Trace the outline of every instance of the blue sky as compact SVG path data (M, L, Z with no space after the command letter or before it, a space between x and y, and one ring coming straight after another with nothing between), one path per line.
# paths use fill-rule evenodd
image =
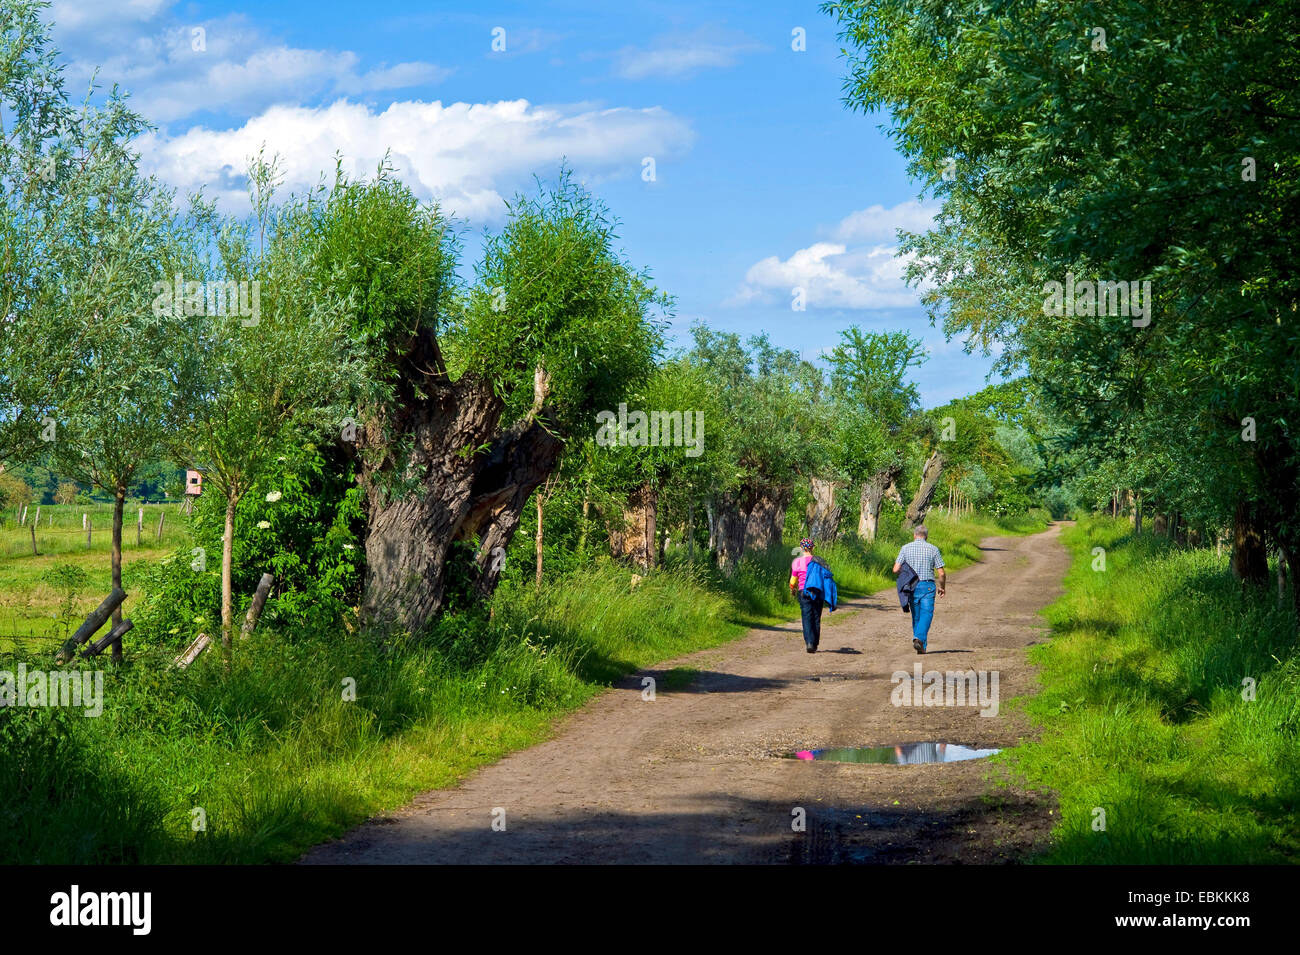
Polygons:
M531 187L533 174L553 178L563 157L621 221L622 249L677 300L674 340L683 343L694 320L746 336L766 331L776 343L814 357L834 345L845 327L910 330L924 338L932 357L914 374L928 407L981 388L991 360L968 355L929 326L894 253L896 227L922 229L930 213L874 117L849 111L841 101L844 66L833 22L812 3L653 2L460 3L226 2L177 3L166 0L57 0L50 13L74 91L97 65L101 84L128 88L138 109L160 127L140 144L145 166L183 191L199 188L239 212L245 159L262 144L283 157L289 188L311 185L339 151L356 174L371 171L386 147L414 192L462 216L470 230L466 256L475 254L474 233L502 225L505 198ZM804 289L805 311L790 308L795 288ZM806 50L791 49L794 29L804 30ZM654 180L645 180L646 159L653 159Z

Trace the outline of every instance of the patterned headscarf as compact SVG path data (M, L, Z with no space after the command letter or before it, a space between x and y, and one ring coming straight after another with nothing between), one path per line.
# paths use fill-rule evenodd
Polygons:
M810 538L801 538L798 545L803 549L810 551L812 551L814 547L814 541Z

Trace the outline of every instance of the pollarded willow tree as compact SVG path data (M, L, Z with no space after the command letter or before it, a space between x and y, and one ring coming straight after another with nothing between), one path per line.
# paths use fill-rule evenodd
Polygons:
M419 632L440 613L451 573L468 573L470 588L484 598L495 590L501 567L493 555L509 545L531 493L551 475L572 436L593 433L597 412L616 408L620 395L650 375L663 335L654 311L669 304L615 249L615 227L600 204L563 171L556 183L510 202L505 227L487 239L473 289L461 288L456 276L458 246L450 223L437 208L422 204L385 167L370 181L340 179L315 214L315 267L321 281L352 302L351 334L369 361L369 382L358 402L356 447L368 508L363 616L374 626ZM476 545L476 558L470 568L454 567L453 546L462 541Z
M723 397L722 416L714 431L723 433L729 468L719 468L709 504L711 538L719 565L730 573L748 550L761 550L781 544L786 515L797 481L826 470L828 450L825 434L819 434L815 400L822 383L820 373L794 351L774 347L764 335L750 338L747 349L735 333L718 332L698 324L693 330L694 344L685 361L702 371L710 387Z
M855 325L841 333L841 340L827 357L830 368L830 406L833 460L838 476L847 484L859 486L859 536L868 541L875 539L882 502L904 473L907 446L915 440L914 425L920 401L918 387L907 379L909 370L925 362L927 355L922 342L907 332L864 332ZM821 528L811 526L815 537Z
M735 449L728 444L723 396L713 389L704 371L679 357L660 365L648 382L626 394L626 415L618 417L612 408L586 450L589 464L579 479L589 481L589 488L600 491L606 503L602 510L613 556L626 559L643 568L655 566L665 534L671 533L689 541L705 520L705 500L725 479Z

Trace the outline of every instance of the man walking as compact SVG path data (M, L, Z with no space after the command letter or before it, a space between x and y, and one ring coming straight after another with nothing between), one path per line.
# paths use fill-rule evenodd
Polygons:
M945 594L946 573L942 556L939 548L928 542L928 530L924 524L915 526L913 540L901 548L893 568L895 574L900 573L905 562L916 574L918 579L910 601L913 627L913 646L918 654L926 653L929 629L933 617L937 577L937 594L941 597Z

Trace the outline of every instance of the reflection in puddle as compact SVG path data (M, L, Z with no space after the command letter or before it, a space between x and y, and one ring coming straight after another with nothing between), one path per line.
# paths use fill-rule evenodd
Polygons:
M983 758L999 752L998 748L979 749L949 743L921 742L889 746L852 748L834 748L798 751L788 758L806 760L903 765L907 764L946 763Z

